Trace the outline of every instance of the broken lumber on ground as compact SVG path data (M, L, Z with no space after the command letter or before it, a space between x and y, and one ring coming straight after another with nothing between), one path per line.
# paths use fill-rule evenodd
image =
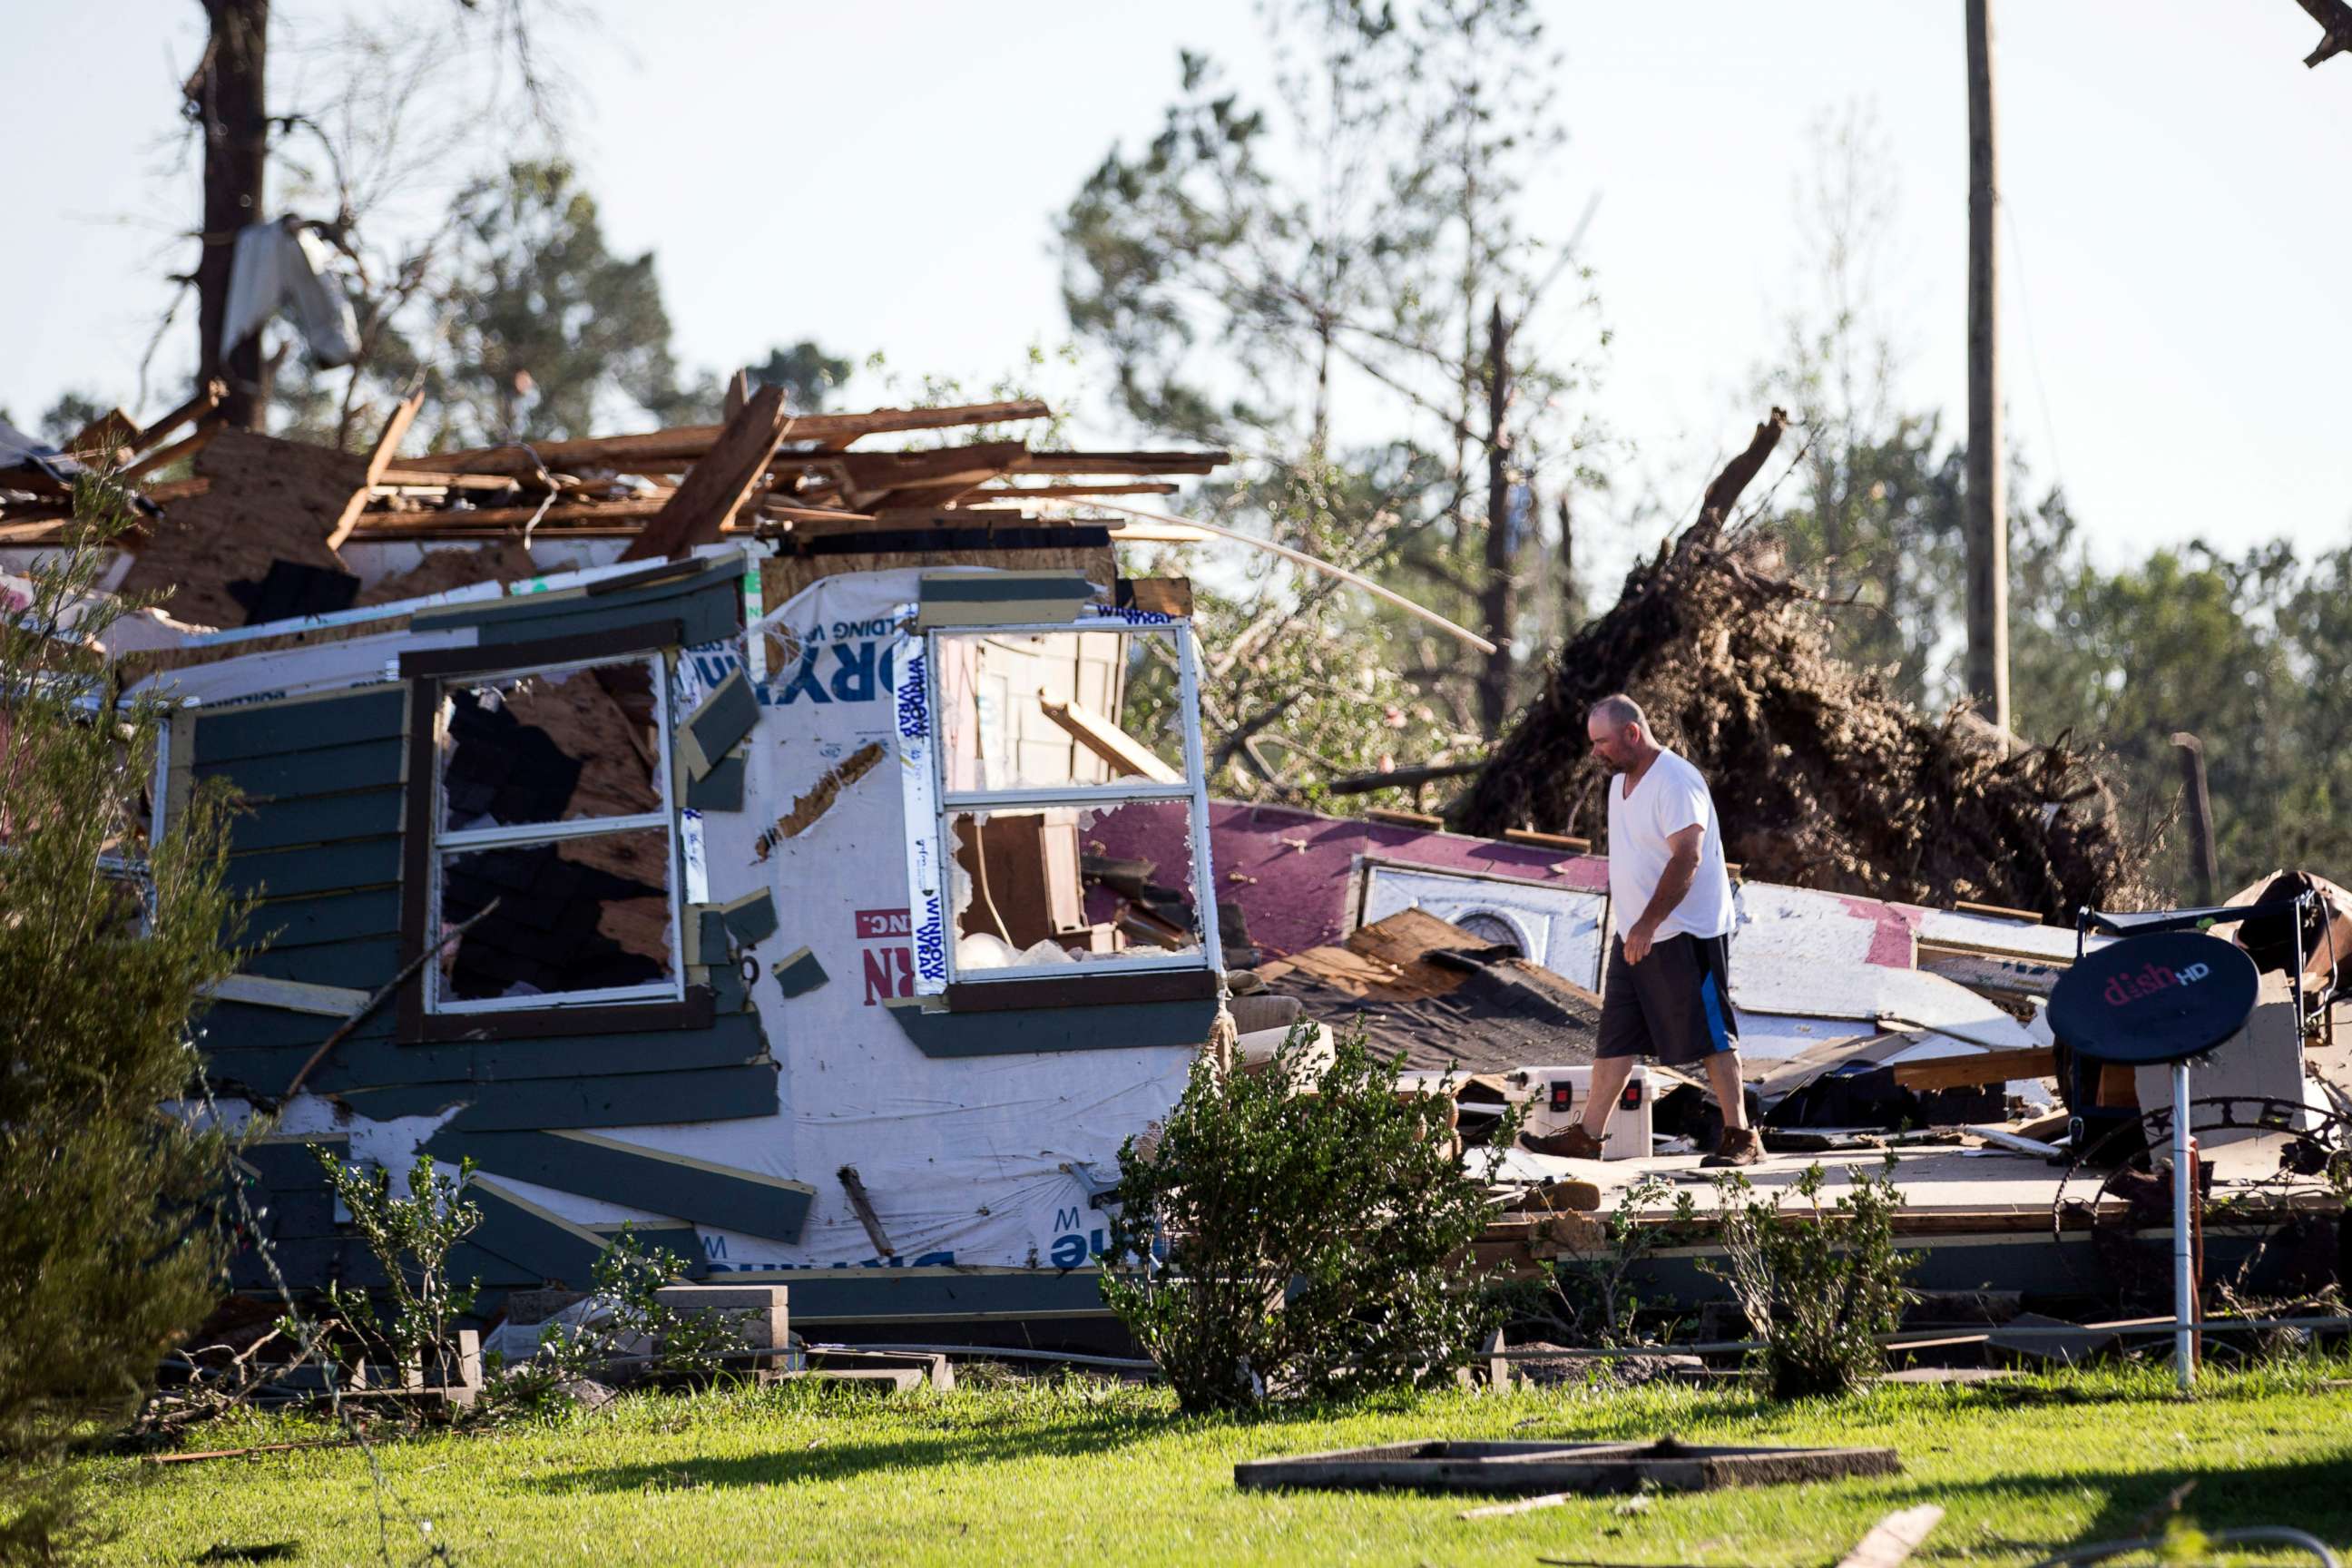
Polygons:
M1896 700L1877 679L1835 657L1818 600L1781 574L1778 547L1768 531L1735 526L1731 510L1779 437L1779 410L1709 489L1698 521L1629 574L1618 603L1572 637L1550 662L1542 689L1496 744L1488 765L1448 813L1454 830L1491 837L1513 828L1590 834L1605 825L1605 770L1590 757L1585 719L1598 699L1623 690L1641 703L1665 743L1708 776L1727 857L1751 879L1915 903L1990 902L2069 920L2078 907L2136 907L2142 859L2092 762L2061 737L2050 745L2011 744L1962 707L1933 718Z

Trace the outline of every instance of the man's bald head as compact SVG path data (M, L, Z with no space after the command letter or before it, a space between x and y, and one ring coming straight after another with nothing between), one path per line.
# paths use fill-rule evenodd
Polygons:
M1641 726L1646 735L1649 729L1643 710L1630 696L1620 693L1605 697L1593 704L1588 714L1589 719L1600 719L1617 728L1632 725Z
M1588 714L1588 737L1592 753L1619 772L1632 772L1639 767L1656 747L1642 708L1629 696L1621 693L1606 697L1592 705Z

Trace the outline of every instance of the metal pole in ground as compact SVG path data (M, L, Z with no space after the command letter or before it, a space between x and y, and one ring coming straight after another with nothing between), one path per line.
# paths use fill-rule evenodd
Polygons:
M2172 1063L2174 1242L2176 1307L2176 1369L2179 1384L2185 1392L2194 1386L2193 1324L2197 1320L2194 1302L2191 1206L2197 1181L2197 1168L2189 1126L2189 1076L2186 1059Z

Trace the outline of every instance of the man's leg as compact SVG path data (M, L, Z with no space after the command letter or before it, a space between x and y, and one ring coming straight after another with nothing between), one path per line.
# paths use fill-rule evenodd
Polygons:
M1738 1049L1734 1047L1712 1053L1706 1059L1706 1071L1710 1086L1720 1106L1726 1129L1743 1129L1747 1127L1742 1066Z
M1630 1055L1596 1058L1592 1065L1589 1094L1580 1119L1582 1130L1597 1138L1602 1137L1605 1122L1630 1075L1635 1058Z

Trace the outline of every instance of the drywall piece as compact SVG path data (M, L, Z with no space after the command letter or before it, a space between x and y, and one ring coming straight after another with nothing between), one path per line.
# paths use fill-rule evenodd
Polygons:
M744 795L747 760L740 753L729 755L714 764L709 773L698 778L689 778L685 790L685 805L694 810L709 812L733 812L741 810Z
M479 1131L614 1127L761 1118L775 1114L780 1103L776 1068L767 1063L696 1071L650 1071L621 1075L462 1084L384 1087L346 1090L340 1096L357 1112L377 1120L436 1113L462 1106L448 1126L452 1131Z
M806 994L826 983L828 977L809 947L803 946L774 965L772 972L784 996L789 999Z
M727 928L741 946L751 947L776 931L778 923L773 900L770 891L763 888L719 906Z
M1070 572L999 572L925 574L920 581L917 629L948 626L981 626L1069 622L1075 618L1083 605L1096 601L1100 590L1085 576Z
M884 1005L924 1056L941 1058L1205 1045L1217 1008L1213 998L1168 1002L961 1013L928 1010L916 999L892 1000ZM1085 976L1072 976L1071 986L1087 984Z
M679 728L677 733L677 751L687 765L690 779L705 778L755 727L760 714L757 698L740 666L728 674Z
M208 993L213 998L320 1016L349 1018L357 1015L371 994L366 991L236 973L215 984Z
M485 1132L442 1131L424 1146L425 1152L446 1161L469 1156L489 1173L554 1189L669 1215L719 1229L796 1243L815 1193L810 1184L636 1145L607 1136L577 1131Z
M532 1271L543 1280L584 1288L591 1283L594 1264L604 1249L604 1238L535 1204L493 1180L477 1174L467 1192L481 1211L481 1220L470 1238L476 1245Z

